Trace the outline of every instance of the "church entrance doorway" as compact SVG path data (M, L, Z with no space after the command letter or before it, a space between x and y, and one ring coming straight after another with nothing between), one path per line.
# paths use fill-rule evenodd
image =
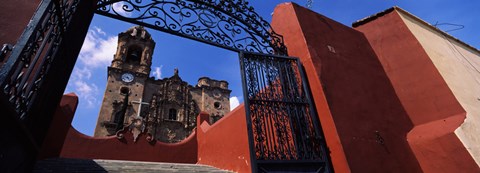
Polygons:
M28 138L35 145L42 143L51 118L41 115L52 115L55 107L59 102L65 88L94 13L208 44L239 53L250 148L252 172L277 172L281 171L324 172L331 172L328 154L316 111L313 106L305 74L298 58L289 57L281 35L274 32L269 23L259 16L245 0L102 0L95 1L84 0L43 0L34 16L11 53L0 74L0 82L2 104L10 114L15 115L27 132Z

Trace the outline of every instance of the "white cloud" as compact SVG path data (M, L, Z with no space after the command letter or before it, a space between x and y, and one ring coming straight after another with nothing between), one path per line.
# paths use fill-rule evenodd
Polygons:
M74 82L74 90L76 91L80 98L81 98L86 101L87 105L87 107L91 107L95 106L98 101L96 96L98 93L98 87L94 84L88 84L87 82L80 80Z
M82 79L87 79L87 80L91 78L92 74L91 69L84 67L80 69L78 68L74 68L73 75L73 79L84 80Z
M87 108L93 108L99 105L101 100L97 98L102 98L97 85L93 83L92 74L99 69L105 70L112 60L116 50L117 44L117 36L109 36L100 28L96 26L92 26L88 32L81 50L79 56L79 63L76 65L70 78L67 90L71 90L68 92L73 92L77 94L80 100L80 105L84 106Z
M161 79L162 77L162 72L161 72L163 65L159 66L161 67L155 67L155 69L153 73L151 74L155 77L157 78L155 79Z
M98 34L102 34L100 35L106 36L106 33L98 27L97 26L93 26L93 27Z
M80 61L85 65L93 68L100 67L104 67L108 66L111 62L116 51L117 47L117 40L118 40L117 36L113 36L105 38L101 37L104 33L99 27L94 27L94 30L89 30L86 37L79 56Z
M86 82L82 81L76 81L74 84L76 88L76 89L79 93L80 94L85 95L83 94L88 94L93 93L91 92L95 89L91 86L93 86L95 85L90 86L90 84L89 86Z
M236 108L236 107L240 105L238 97L234 96L229 98L230 102L230 110L232 110Z
M128 5L124 2L116 2L118 3L114 3L112 7L113 7L114 11L118 13L120 15L126 17L130 17L132 16L131 12L128 12L123 9L125 7L126 9L130 9L133 8L130 4L130 6Z

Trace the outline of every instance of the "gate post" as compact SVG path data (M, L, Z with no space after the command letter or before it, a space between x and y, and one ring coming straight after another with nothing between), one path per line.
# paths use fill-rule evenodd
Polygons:
M247 83L246 82L247 78L245 74L245 64L243 60L244 56L245 56L243 51L239 51L239 58L241 75L243 92L244 99L244 103L246 119L247 130L248 136L248 140L250 155L251 171L252 173L256 173L257 171L257 163L256 154L254 148L254 141L252 125L252 119L250 113L250 105L248 97Z
M96 1L86 0L43 0L40 4L27 27L18 40L6 62L0 70L0 108L2 117L6 123L0 127L0 134L3 138L0 142L0 170L7 172L28 172L32 169L51 122L53 114L60 101L75 63L94 13Z
M44 77L43 85L38 92L37 98L32 105L32 117L28 123L32 125L32 134L40 144L42 144L51 122L55 109L59 104L71 74L89 27L91 21L93 17L95 8L96 1L86 0L67 0L73 3L77 1L77 5L70 16L70 20L67 19L65 25L65 32L62 39L63 39L58 48L58 51L50 65L50 72Z

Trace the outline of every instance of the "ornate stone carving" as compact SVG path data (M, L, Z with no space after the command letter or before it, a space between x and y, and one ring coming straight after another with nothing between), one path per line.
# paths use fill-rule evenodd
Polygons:
M175 68L171 77L161 79L157 79L150 77L151 59L155 43L143 27L133 27L128 30L119 34L117 53L114 57L114 60L108 70L109 77L104 101L101 110L99 119L108 121L111 125L110 130L105 126L97 125L95 136L106 136L113 135L116 131L120 139L126 131L131 131L134 136L134 141L137 141L139 136L143 133L149 141L156 140L169 143L180 142L191 134L197 123L196 118L200 111L204 111L222 116L229 111L228 100L230 92L226 81L219 81L205 77L199 78L199 85L193 86L182 80L179 74L179 69ZM113 123L114 116L124 114L124 122L129 125L122 132L112 130L116 127ZM123 101L119 88L128 88L135 101ZM135 75L135 82L126 83L121 81L121 75L125 73L130 73ZM133 56L133 52L129 52L129 48L134 48L141 52L141 58L138 62L137 56ZM212 105L217 102L221 103L217 110ZM140 106L136 104L143 102ZM122 109L125 105L128 107Z
M132 133L134 138L134 142L136 142L139 135L144 132L145 128L145 123L143 118L141 117L136 117L134 118L133 118L130 125L129 124L129 129Z

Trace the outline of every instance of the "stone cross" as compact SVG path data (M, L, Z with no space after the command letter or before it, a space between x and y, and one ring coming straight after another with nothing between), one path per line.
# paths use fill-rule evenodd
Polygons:
M140 104L139 105L137 115L136 119L137 118L139 118L141 113L141 106L144 105L148 105L150 104L146 102L142 102L142 99L144 98L140 98L139 101L132 101L132 103Z

